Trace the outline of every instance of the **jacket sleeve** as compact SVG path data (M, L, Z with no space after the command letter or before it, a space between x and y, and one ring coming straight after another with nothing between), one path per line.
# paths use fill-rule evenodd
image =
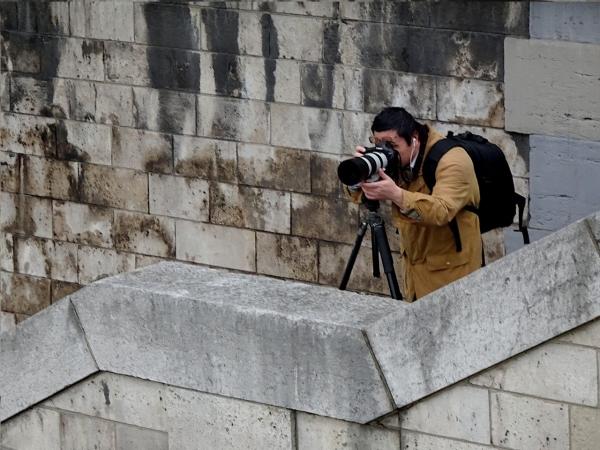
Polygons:
M469 204L478 205L479 199L477 182L472 161L464 149L459 146L448 151L439 162L436 171L436 183L430 196L424 193L404 191L403 204L399 207L402 214L421 223L440 226L448 224L456 215L462 209Z

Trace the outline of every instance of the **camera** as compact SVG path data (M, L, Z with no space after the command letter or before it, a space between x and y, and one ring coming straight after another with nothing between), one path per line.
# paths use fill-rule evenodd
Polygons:
M397 179L396 175L398 164L398 154L387 141L377 146L366 148L363 156L353 158L341 162L338 167L338 176L341 182L348 186L353 187L364 181L371 182L379 180L378 170L388 167L387 174L393 179Z

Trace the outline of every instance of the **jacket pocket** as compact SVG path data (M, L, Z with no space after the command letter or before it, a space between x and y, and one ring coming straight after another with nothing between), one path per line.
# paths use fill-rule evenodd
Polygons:
M432 271L443 270L452 268L460 266L468 263L470 259L468 254L464 251L460 252L456 252L453 254L431 255L427 256L425 262L428 269Z

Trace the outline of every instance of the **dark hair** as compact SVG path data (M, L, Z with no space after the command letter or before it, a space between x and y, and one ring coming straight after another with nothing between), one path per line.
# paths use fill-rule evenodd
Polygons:
M412 135L416 131L418 134L421 142L425 142L427 134L427 127L414 119L414 117L403 108L399 107L387 107L377 114L373 121L371 129L372 133L390 130L395 130L400 137L404 138L406 142L410 145Z

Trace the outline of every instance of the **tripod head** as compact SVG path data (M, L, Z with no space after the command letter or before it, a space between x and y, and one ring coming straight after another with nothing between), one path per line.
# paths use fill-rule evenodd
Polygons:
M362 200L362 202L366 207L368 211L372 212L376 212L378 211L380 206L380 202L377 200L372 200L368 199L363 193Z

